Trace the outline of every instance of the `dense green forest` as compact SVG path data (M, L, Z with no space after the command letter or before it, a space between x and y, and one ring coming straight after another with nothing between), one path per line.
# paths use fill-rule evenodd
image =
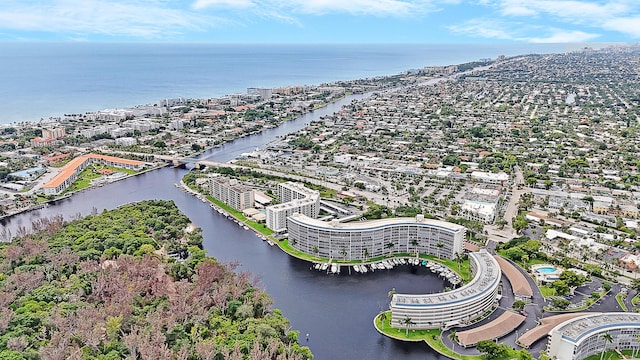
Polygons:
M200 230L189 225L189 219L181 214L173 202L153 200L123 206L117 209L64 223L61 218L43 219L33 224L33 234L23 231L12 243L0 245L0 359L217 359L311 359L312 355L309 349L298 344L298 332L290 329L289 322L278 309L271 309L271 300L249 273L237 272L234 264L222 264L204 254ZM169 258L166 253L178 255Z

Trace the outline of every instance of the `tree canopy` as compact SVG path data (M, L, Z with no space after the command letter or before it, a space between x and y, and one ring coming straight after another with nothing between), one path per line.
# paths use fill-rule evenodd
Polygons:
M189 221L172 202L153 200L125 206L64 224L61 218L40 220L32 225L36 233L26 234L10 243L0 245L0 359L189 359L311 359L312 355L309 349L298 344L296 331L290 330L289 323L279 310L271 308L270 296L260 290L250 274L234 272L235 264L225 265L207 257L201 247L200 230L189 227ZM160 248L186 256L171 258L160 255Z

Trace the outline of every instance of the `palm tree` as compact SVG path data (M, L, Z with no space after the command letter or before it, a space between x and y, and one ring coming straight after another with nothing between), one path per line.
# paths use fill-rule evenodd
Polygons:
M462 257L461 253L455 253L457 264L458 262L458 268L460 272Z
M444 245L442 242L438 242L436 245L437 249L438 249L437 252L437 256L439 260L440 258L440 249L445 246Z
M389 254L388 252L389 256L391 254L391 250L394 246L394 243L390 242L389 242L385 244L385 248L389 249Z
M397 289L393 288L388 292L388 298L390 303L393 297L396 293L396 290Z
M383 311L383 312L380 313L380 318L382 326L382 330L384 330L385 322L387 318L387 313Z
M414 248L416 251L417 253L417 247L419 243L418 240L414 239L413 238L410 242L410 243Z
M406 316L405 317L401 322L404 326L405 325L406 331L406 335L408 338L408 332L409 326L414 325L415 325L415 323L410 317Z
M453 330L449 333L448 337L452 342L453 347L452 348L452 349L455 354L455 345L457 341L458 343L458 339L457 332L454 330Z
M601 360L603 359L604 354L606 350L607 343L612 343L613 341L612 335L607 332L607 333L602 334L602 336L601 336L604 342L604 344L600 359Z

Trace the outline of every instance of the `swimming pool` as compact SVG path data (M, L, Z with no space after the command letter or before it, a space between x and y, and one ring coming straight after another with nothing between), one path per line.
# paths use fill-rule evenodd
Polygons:
M554 267L541 267L536 269L537 272L545 274L552 273L556 272L556 268Z

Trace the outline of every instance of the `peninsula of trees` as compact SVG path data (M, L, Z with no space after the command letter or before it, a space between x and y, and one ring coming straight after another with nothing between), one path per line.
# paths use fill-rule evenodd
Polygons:
M0 359L212 359L311 359L312 355L309 349L298 344L298 332L290 329L289 323L279 310L271 308L271 300L248 273L234 272L235 264L222 264L207 256L201 247L202 239L199 229L195 229L171 201L151 200L125 206L65 223L61 218L43 219L33 224L35 232L0 245Z

